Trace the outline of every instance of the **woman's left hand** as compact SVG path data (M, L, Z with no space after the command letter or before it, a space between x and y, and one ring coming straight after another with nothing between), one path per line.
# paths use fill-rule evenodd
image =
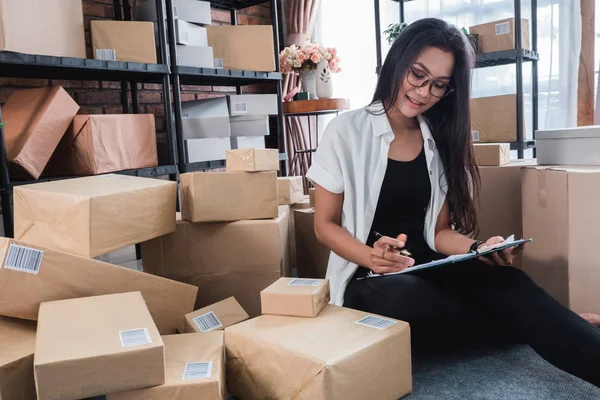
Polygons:
M495 252L483 257L478 257L481 261L489 265L512 266L514 261L514 258L521 253L522 253L524 245L520 245L515 247L511 247L498 252ZM489 239L479 247L484 247L493 245L504 242L505 240L502 236L496 236Z

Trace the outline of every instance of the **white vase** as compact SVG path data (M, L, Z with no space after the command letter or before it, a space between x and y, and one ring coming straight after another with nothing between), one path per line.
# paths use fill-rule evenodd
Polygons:
M317 72L316 83L316 90L318 98L330 98L333 96L333 92L332 75L330 70L328 61L325 60L318 63L316 71Z
M316 85L316 71L315 67L310 69L300 69L300 77L302 84L302 92L308 92L311 100L318 98L317 94Z

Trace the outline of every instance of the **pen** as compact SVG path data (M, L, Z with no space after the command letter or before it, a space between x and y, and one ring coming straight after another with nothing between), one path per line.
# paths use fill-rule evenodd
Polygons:
M412 255L409 251L405 249L401 249L396 246L391 246L395 249L398 250L401 255L409 257ZM374 232L376 238L379 239L383 237L379 232L373 231L373 234Z

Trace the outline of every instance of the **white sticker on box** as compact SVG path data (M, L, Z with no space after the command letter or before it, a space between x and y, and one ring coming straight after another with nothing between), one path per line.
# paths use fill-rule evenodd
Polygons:
M365 317L355 322L355 323L377 329L382 330L386 329L396 324L399 321L371 315Z
M321 284L323 280L319 279L311 279L295 278L288 282L287 286L317 286Z
M190 363L187 363L184 369L182 380L187 380L202 379L209 378L211 375L212 366L212 362L194 362Z
M114 49L96 49L95 59L99 60L112 61L117 61L116 56L116 50Z
M9 269L17 271L35 274L38 274L43 256L43 251L27 247L11 244L9 247L5 265L4 264L5 269Z
M480 139L480 135L478 130L474 130L470 133L472 133L472 140L475 141L479 141Z
M502 22L504 23L495 24L495 31L496 35L510 34L510 22Z
M214 68L223 68L223 59L221 58L215 58L214 61Z
M203 314L192 319L201 332L208 332L223 327L221 322L214 312L210 311L210 312Z
M139 329L134 329L122 331L119 332L122 347L131 347L148 344L152 343L152 341L147 328L137 328Z
M247 103L245 102L233 102L232 105L232 112L240 114L243 113L247 113Z

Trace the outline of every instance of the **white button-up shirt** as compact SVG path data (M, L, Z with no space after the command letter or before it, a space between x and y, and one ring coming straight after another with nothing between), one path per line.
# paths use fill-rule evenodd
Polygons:
M377 115L371 114L367 110L380 113L382 109L379 102L372 106L340 114L327 125L307 177L314 183L333 193L344 193L341 226L362 243L366 243L373 220L387 166L389 148L394 136L386 114ZM423 138L425 152L431 186L431 196L424 223L424 236L431 249L435 250L435 229L438 215L444 203L447 183L443 173L444 169L428 124L423 117L417 116ZM330 281L331 303L342 306L346 288L358 266L331 252L326 275Z

